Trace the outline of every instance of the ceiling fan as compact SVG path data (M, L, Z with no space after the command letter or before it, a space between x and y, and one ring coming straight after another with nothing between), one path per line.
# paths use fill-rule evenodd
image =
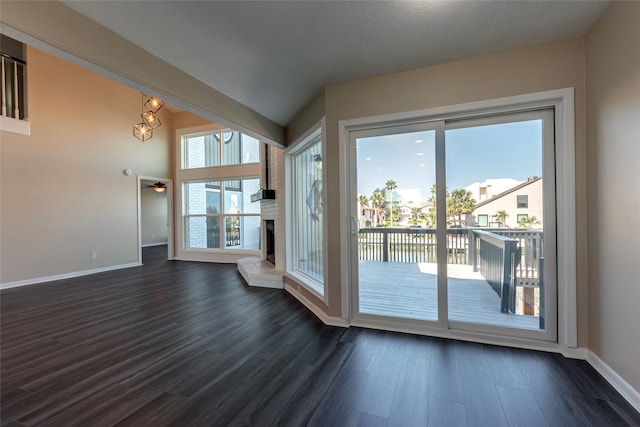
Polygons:
M152 188L157 192L163 192L166 190L167 186L165 183L160 182L156 182L155 184L147 186L147 187Z

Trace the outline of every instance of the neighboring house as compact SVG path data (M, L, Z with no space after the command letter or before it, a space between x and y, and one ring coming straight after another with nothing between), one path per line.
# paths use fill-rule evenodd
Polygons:
M523 181L516 180L511 178L499 178L497 179L487 179L482 182L476 182L465 187L464 189L471 192L475 201L477 202L482 202L488 200L501 193L522 183Z
M364 204L360 204L359 213L359 217L358 219L360 228L364 228L375 227L384 223L385 217L384 209L376 208Z
M535 216L539 222L535 227L538 228L543 228L543 206L542 202L543 198L543 181L541 177L531 177L527 181L513 187L477 204L472 214L469 225L481 227L496 227L517 228L521 219ZM504 224L500 224L495 216L497 212L502 210L506 212L507 216Z
M431 205L427 202L409 202L399 206L399 216L398 225L401 227L407 227L414 224L410 221L411 219L420 220L421 213L426 213Z

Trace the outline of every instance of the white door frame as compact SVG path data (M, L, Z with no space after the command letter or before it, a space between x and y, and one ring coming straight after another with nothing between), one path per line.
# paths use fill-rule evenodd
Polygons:
M365 326L500 344L516 345L523 347L548 349L568 353L577 347L576 247L575 208L575 167L574 88L556 90L429 109L418 111L340 121L339 126L341 210L340 214L341 224L344 230L351 230L351 201L350 196L354 183L350 161L355 154L350 144L351 132L373 127L460 118L493 114L500 114L538 108L553 108L555 112L555 147L557 219L557 260L558 310L557 343L547 343L526 339L509 338L472 331L454 331L450 329L430 328L408 322L370 322ZM351 296L352 262L344 262L341 270L342 292L342 316L345 321L354 325ZM342 233L341 244L341 260L351 260L352 246L351 233Z
M141 202L141 197L142 181L145 180L167 183L167 188L165 192L167 195L167 211L168 233L168 241L167 260L174 260L174 232L173 209L173 180L169 178L157 177L152 176L138 175L137 178L137 225L138 263L142 266L142 241L141 218L142 213Z

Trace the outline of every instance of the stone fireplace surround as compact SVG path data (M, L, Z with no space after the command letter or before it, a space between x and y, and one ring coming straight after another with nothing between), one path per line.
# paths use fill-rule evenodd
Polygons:
M238 260L237 268L247 283L251 286L284 289L284 284L283 280L285 260L284 233L284 153L282 149L267 145L268 157L264 152L261 156L262 162L261 181L265 189L274 189L276 195L275 199L261 200L261 221L274 220L275 266L266 260L266 233L263 221L261 228L262 256L245 258ZM267 156L269 165L268 170L264 160Z

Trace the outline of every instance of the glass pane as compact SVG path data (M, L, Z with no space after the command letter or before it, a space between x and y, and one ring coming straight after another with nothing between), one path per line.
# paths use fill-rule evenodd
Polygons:
M184 148L183 169L187 169L207 167L218 166L220 165L220 145L219 138L215 138L212 134L208 134L204 135L185 136L183 140Z
M184 184L185 204L185 212L187 215L208 214L221 213L220 198L220 193L219 189L220 183L217 181L209 181L207 182L193 182Z
M223 165L231 165L240 163L240 159L241 141L240 142L241 135L239 132L235 132L227 131L229 132L224 132L220 135L217 136L218 140L222 137L223 143Z
M257 250L260 246L260 203L251 203L250 195L258 190L261 181L256 178L218 181L194 182L185 183L184 188L186 224L186 246L192 248L220 248L221 243L220 230L221 214L234 214L224 216L225 225L224 248ZM246 217L242 214L252 214L256 216ZM241 191L234 191L240 187Z
M189 248L220 248L219 216L195 216L186 218L186 246Z
M459 321L525 329L541 329L539 319L543 237L543 188L542 183L543 159L542 120L523 121L446 130L447 213L448 285L448 319ZM475 227L487 227L481 231Z
M260 187L260 179L257 178L253 179L242 179L242 201L240 211L245 214L260 214L260 202L251 202L251 195L259 191Z
M255 216L232 215L234 216L225 216L225 248L231 249L260 250L260 216Z
M435 202L435 130L360 138L356 140L358 197L358 220L360 228L358 235L359 269L359 312L369 314L412 319L433 320L438 319Z
M252 163L259 162L259 154L260 144L258 140L250 136L242 134L242 163Z
M260 179L255 179L231 180L224 181L225 191L225 213L230 214L236 214L240 213L247 214L260 214L260 202L251 202L251 195L259 190L260 184Z
M323 196L321 143L317 142L296 154L294 160L294 184L295 190L293 219L296 232L295 242L294 269L301 271L322 282L324 261L323 250Z

